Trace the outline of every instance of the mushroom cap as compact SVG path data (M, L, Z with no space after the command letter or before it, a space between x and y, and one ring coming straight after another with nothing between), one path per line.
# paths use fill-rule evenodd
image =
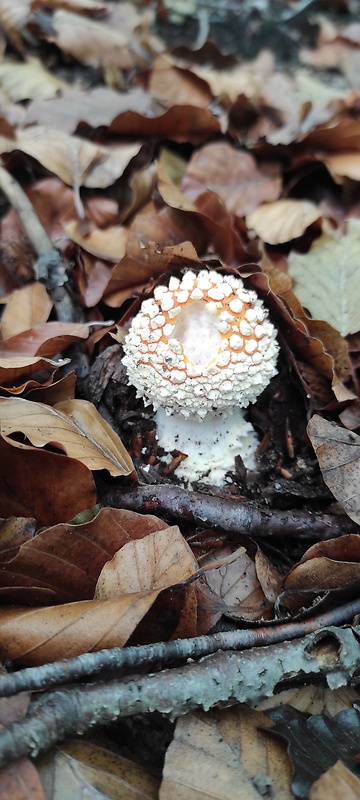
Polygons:
M146 404L152 403L155 409L163 407L168 414L177 413L186 417L193 413L203 418L208 413L230 412L237 407L246 407L257 398L277 372L276 364L279 347L276 341L276 331L261 300L253 290L247 290L239 277L203 270L196 274L192 270L185 273L182 280L171 278L168 286L157 286L154 291L154 298L145 300L132 322L125 340L123 362L127 368L129 380L137 389L137 396L143 397Z

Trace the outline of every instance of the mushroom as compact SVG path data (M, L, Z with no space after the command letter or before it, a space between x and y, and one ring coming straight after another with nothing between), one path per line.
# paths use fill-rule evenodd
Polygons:
M278 351L275 328L269 320L267 311L255 291L246 289L241 279L234 276L203 270L198 273L188 270L181 280L172 276L168 286L161 285L155 288L154 297L143 302L139 312L133 319L124 343L124 363L127 369L129 380L147 405L151 403L156 411L157 435L160 446L166 451L178 450L188 456L177 468L176 475L191 483L206 478L210 483L221 484L228 470L233 469L235 455L240 454L246 467L253 469L258 441L252 425L244 419L242 409L254 402L275 374Z

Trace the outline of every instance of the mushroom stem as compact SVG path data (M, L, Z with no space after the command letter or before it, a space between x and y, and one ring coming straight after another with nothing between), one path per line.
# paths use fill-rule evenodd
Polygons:
M255 454L258 444L257 436L251 424L244 419L243 412L240 408L236 409L229 415L224 413L216 415L209 413L200 421L198 415L190 415L187 419L178 414L169 415L160 407L156 413L157 432L158 444L167 452L177 450L187 455L186 459L179 464L176 470L176 476L189 483L203 480L219 486L225 482L225 473L234 469L234 460L236 455L240 455L247 469L254 469L256 465Z

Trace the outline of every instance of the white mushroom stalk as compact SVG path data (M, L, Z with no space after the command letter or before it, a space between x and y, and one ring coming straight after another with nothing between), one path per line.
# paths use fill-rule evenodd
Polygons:
M275 329L261 300L254 291L245 289L242 279L202 269L198 274L188 270L182 279L171 278L168 286L157 286L153 298L144 301L138 314L134 317L124 343L124 360L130 381L146 404L152 404L156 412L158 442L167 452L177 449L189 456L178 468L176 474L191 482L205 478L210 483L222 483L226 471L234 468L234 456L239 453L248 469L255 466L254 454L257 446L257 438L252 426L244 420L241 409L255 401L275 374L278 349Z

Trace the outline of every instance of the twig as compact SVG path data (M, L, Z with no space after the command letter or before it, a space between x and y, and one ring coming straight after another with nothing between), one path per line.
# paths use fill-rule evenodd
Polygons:
M187 490L181 487L166 484L140 486L134 490L112 489L106 492L103 503L113 507L129 509L143 513L156 513L168 515L176 519L188 520L199 525L220 528L227 532L260 537L295 537L302 540L325 540L340 536L351 531L358 531L358 526L345 515L315 514L309 511L282 511L264 509L251 502L238 501Z
M360 599L356 599L334 609L299 622L264 626L253 629L233 631L201 636L195 638L120 648L107 649L94 653L89 653L73 658L33 668L27 668L15 673L0 677L0 696L7 697L23 691L42 690L64 683L68 683L97 674L104 670L130 671L139 667L150 667L156 664L166 665L170 663L203 657L214 653L218 650L243 650L292 640L314 632L322 627L340 625L344 624L360 613Z
M36 280L43 280L56 308L57 316L60 321L80 321L81 312L77 307L73 298L67 275L70 270L70 264L62 254L56 249L41 223L30 201L20 185L8 171L2 165L0 160L0 188L4 193L17 214L28 239L38 257L34 270Z
M66 737L76 734L83 734L94 726L108 724L121 717L156 711L174 717L200 707L206 710L220 702L239 702L253 705L273 694L284 680L289 684L307 676L320 676L332 688L349 684L360 660L360 644L352 629L326 628L295 642L288 642L241 653L217 653L197 663L145 676L55 691L40 699L24 720L11 724L7 729L0 731L0 767L21 756L29 755L35 757Z

